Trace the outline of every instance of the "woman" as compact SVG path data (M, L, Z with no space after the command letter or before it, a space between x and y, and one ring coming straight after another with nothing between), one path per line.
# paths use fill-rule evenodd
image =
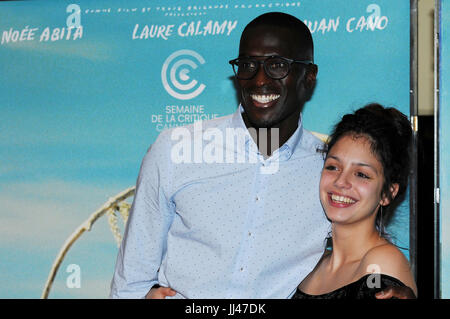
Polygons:
M327 250L315 268L300 284L293 298L374 298L375 293L388 286L409 286L417 296L417 289L407 260L399 249L390 242L384 231L385 220L389 219L394 207L406 190L409 175L411 130L410 123L406 117L394 108L385 108L377 104L370 104L351 114L345 115L335 127L325 150L325 161L320 182L320 199L325 212L332 224L331 249Z

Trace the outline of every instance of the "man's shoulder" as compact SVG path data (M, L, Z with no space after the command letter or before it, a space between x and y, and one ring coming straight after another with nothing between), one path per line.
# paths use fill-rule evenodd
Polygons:
M321 156L323 152L324 146L325 135L318 133L310 131L304 128L302 128L302 136L300 144L301 149L308 154L313 155Z

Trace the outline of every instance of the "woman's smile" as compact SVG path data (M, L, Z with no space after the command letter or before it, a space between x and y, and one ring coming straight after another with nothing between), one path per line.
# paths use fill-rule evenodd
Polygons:
M347 196L341 195L334 193L330 192L332 193L328 193L329 202L331 206L342 208L348 207L352 205L358 201L356 199Z

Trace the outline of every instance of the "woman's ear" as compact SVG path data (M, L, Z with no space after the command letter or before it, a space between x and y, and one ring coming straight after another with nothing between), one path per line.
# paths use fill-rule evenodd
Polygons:
M392 183L389 190L390 192L391 197L386 196L386 194L383 194L380 204L383 206L389 205L391 200L389 199L391 198L395 198L399 190L399 184L397 183Z

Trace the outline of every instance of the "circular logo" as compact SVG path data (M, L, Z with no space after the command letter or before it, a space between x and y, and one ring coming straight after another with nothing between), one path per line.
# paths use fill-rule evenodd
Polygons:
M202 56L196 52L191 50L184 49L172 53L165 61L162 67L161 74L162 83L166 91L172 96L181 100L187 100L195 98L202 93L206 86L203 84L199 84L197 80L191 78L190 74L190 70L194 70L199 66L197 65L206 63Z

